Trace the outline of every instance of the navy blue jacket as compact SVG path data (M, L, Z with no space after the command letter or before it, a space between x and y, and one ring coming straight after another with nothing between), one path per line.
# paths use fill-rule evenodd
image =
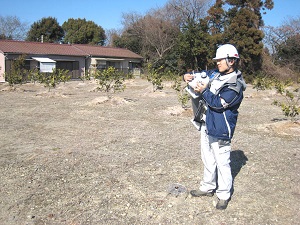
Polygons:
M237 121L238 115L238 109L243 99L243 91L245 90L246 86L241 73L239 72L236 80L232 83L227 83L222 86L216 94L212 93L208 86L202 93L202 97L206 103L207 107L206 116L206 126L208 134L209 135L219 139L226 140L230 140L233 136Z

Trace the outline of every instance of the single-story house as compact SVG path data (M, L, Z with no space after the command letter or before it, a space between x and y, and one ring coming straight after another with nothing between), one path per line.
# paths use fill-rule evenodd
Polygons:
M121 48L116 48L90 45L76 44L66 44L46 43L21 41L5 40L0 40L0 82L5 82L4 74L10 70L11 68L12 61L23 55L25 56L25 69L32 69L37 68L42 72L52 72L53 68L65 69L70 71L71 78L75 79L84 76L87 71L91 73L98 69L104 69L112 66L127 73L135 70L136 72L140 68L143 57L129 50Z

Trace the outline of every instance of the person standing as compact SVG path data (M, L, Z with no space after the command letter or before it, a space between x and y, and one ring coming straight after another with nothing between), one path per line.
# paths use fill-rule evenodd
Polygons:
M210 196L216 195L218 199L216 209L222 210L226 209L231 198L232 178L230 163L231 140L233 136L237 121L238 115L238 109L243 99L243 92L246 88L246 84L242 76L242 73L238 70L239 56L237 49L232 44L225 44L217 48L215 60L218 68L217 72L208 71L207 74L213 74L208 83L198 82L194 88L194 92L199 94L198 101L204 101L204 104L198 105L206 110L200 123L201 143L201 156L204 167L203 177L199 189L189 192L193 197ZM194 78L192 74L186 73L183 77L186 82L191 82ZM203 111L203 109L198 109L198 111Z

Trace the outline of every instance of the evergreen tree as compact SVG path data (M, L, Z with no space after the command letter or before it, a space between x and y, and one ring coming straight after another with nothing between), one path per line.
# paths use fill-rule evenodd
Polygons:
M180 34L178 45L178 54L180 55L180 59L184 61L185 67L185 71L190 69L195 70L203 70L207 68L208 59L207 55L209 55L209 39L208 28L205 22L201 19L199 23L196 23L192 20L186 24L182 29L181 36Z
M297 34L292 36L288 37L286 41L276 46L276 53L277 51L276 58L276 63L282 66L287 66L294 71L299 73L300 71L300 64L299 60L300 56L300 34Z
M208 11L208 15L206 18L206 19L208 22L209 27L209 31L211 35L217 35L223 32L224 30L224 22L225 12L223 8L223 6L224 4L222 0L216 0L216 2Z
M27 35L26 41L42 42L49 42L51 43L60 41L64 35L64 32L62 28L57 21L57 19L52 17L47 17L49 18L42 18L42 19L38 21L33 23Z
M113 38L113 46L116 47L125 48L130 50L138 54L141 54L142 50L142 40L136 35L135 35L133 30L131 29L127 29L129 30L124 31L121 36L115 35Z
M208 10L208 15L205 19L207 22L210 36L209 49L212 49L211 50L207 56L208 58L208 64L211 68L216 63L211 59L215 57L215 53L217 49L220 44L223 44L223 39L225 15L225 11L223 8L224 2L221 0L216 0L215 4Z
M69 21L64 22L62 26L62 27L65 32L64 42L66 43L77 44L91 44L104 45L105 40L106 38L105 32L101 26L99 26L92 21L86 21L86 19L79 19L81 18L75 19L71 18L67 20Z
M263 22L261 14L261 10L273 8L273 0L265 0L264 2L260 0L226 0L226 3L230 6L226 14L225 26L223 40L224 38L224 43L230 43L236 46L241 56L241 60L242 70L247 74L255 74L256 71L261 69L262 62L261 57L262 59L263 45L262 40L264 35L260 28L263 24Z

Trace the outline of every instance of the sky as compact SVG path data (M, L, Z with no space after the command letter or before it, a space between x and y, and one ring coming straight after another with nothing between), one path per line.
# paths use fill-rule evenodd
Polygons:
M79 18L93 21L104 29L106 30L113 29L122 29L122 13L128 13L135 12L139 14L144 14L151 9L159 7L163 7L168 0L26 0L0 0L1 9L0 16L17 16L20 20L22 22L28 23L29 26L45 17L55 17L60 25L61 25L70 18L76 19ZM300 0L274 0L274 8L271 10L266 10L267 14L262 16L266 26L272 26L277 27L283 24L287 20L292 17L293 18L300 17Z

